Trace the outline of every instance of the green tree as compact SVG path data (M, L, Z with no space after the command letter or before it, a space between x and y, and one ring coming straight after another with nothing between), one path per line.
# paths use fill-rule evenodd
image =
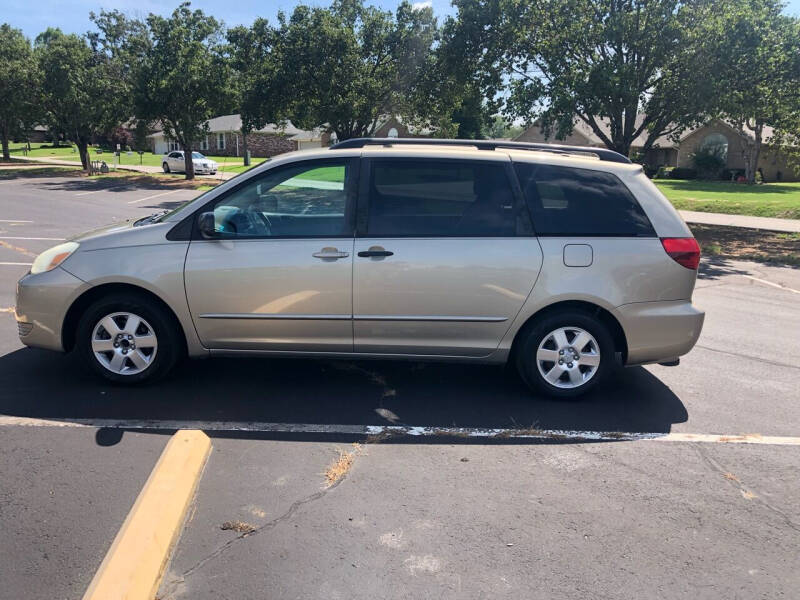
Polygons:
M777 146L792 137L785 132L796 131L800 115L800 26L797 19L782 14L783 5L775 0L725 0L718 3L714 19L709 20L703 33L706 37L713 40L722 59L715 73L718 90L719 115L736 129L742 142L746 181L754 183L763 144L768 141ZM769 125L777 131L773 139L765 140L765 129Z
M135 111L134 98L135 70L151 46L146 24L141 20L132 18L117 10L102 11L98 14L90 13L90 17L97 30L87 33L87 38L94 54L98 69L103 72L103 77L112 82L114 91L103 100L102 107L105 112L104 120L106 126L101 135L106 139L119 138L119 127L133 128Z
M46 114L46 120L54 133L63 131L68 139L74 142L78 148L83 169L90 168L88 146L93 136L119 123L115 114L108 109L107 98L114 93L116 82L110 74L104 59L92 50L85 38L74 34L66 35L57 30L50 29L36 39L35 50L41 75L42 107Z
M184 2L167 18L152 14L146 19L150 40L145 53L135 70L134 101L137 117L149 121L159 121L167 135L178 142L184 152L186 179L194 179L192 151L207 132L207 120L231 108L229 65L225 59L222 26L213 18L198 10L191 11L189 2Z
M660 136L675 134L703 117L713 92L706 75L713 66L702 40L695 32L697 23L713 10L713 3L672 0L454 0L458 13L446 26L450 51L454 57L462 56L489 99L502 94L506 116L530 121L539 118L546 132L562 139L571 132L576 119L587 124L606 146L628 156L633 141L643 134L645 152ZM601 121L607 120L610 128L604 128Z
M297 7L289 18L280 12L278 31L282 56L280 80L293 100L288 115L296 126L308 128L324 126L340 140L372 135L383 117L393 115L416 117L420 107L410 102L435 36L436 24L431 8L415 9L405 0L398 7L394 15L372 6L365 6L361 0L336 0L330 8L314 8L302 5Z
M19 134L34 121L37 108L38 82L37 69L30 42L19 29L15 29L4 23L0 27L0 100L0 138L3 160L10 161L9 140L11 136Z
M276 33L266 19L258 18L251 27L240 26L230 29L227 34L235 102L241 117L241 128L245 166L250 164L246 137L253 131L261 128L270 123L277 123L281 121L289 100L284 91L288 88L279 79L279 68L282 60L278 55L279 47L276 43Z

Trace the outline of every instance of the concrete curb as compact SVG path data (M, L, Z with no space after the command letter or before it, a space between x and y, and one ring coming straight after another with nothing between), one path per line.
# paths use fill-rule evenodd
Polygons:
M119 531L82 600L152 600L156 595L163 572L179 533L211 449L211 440L200 430L179 430L170 439Z

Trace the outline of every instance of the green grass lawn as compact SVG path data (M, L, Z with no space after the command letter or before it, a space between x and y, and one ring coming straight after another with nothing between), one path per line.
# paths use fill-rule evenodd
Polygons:
M654 182L676 208L695 211L783 218L800 219L800 183L771 183L759 185L750 185L726 182L691 180L654 180Z
M32 144L32 149L26 156L41 158L50 158L79 162L81 161L76 146L66 146L54 148L49 145ZM123 151L119 158L118 165L139 165L161 167L163 160L163 155L146 152L140 157L135 151L130 155ZM218 163L222 172L235 173L241 172L250 167L244 167L243 158L206 155ZM96 148L90 148L90 155L93 160L105 160L110 166L113 162L113 153L106 151L98 153ZM22 143L11 143L11 157L24 157ZM251 167L259 164L267 159L261 158L251 158Z

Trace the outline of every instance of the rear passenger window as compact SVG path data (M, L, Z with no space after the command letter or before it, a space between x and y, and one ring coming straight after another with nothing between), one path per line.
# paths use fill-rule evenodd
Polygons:
M651 223L634 197L615 175L599 171L538 164L515 163L515 169L528 204L537 234L544 236L656 236Z
M373 160L369 182L369 200L367 234L373 236L483 236L510 237L515 235L515 215L512 189L504 165L499 163L491 163L419 160Z

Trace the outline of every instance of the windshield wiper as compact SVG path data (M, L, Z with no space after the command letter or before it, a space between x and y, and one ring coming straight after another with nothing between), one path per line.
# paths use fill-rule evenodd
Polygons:
M171 211L167 210L163 210L137 220L133 224L133 226L140 226L150 224L154 222L161 217Z

